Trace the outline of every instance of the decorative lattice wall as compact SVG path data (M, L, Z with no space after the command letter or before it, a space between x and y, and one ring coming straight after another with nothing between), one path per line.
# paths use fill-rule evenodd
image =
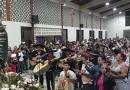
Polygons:
M33 6L34 12L33 10L34 15L38 15L39 17L39 24L49 25L53 25L60 26L61 24L61 8L60 4L55 3L48 0L33 0ZM15 0L10 0L10 7L11 17L11 21L17 22L21 22L30 23L31 19L30 21L30 0L21 0L13 1ZM73 21L72 18L72 11L71 13L72 8L66 7L64 7L63 10L63 14L64 26L66 26L71 27L72 25L72 20L73 22L73 27L79 27L79 11L77 10L73 10ZM92 24L91 19L91 15L87 14L83 12L81 12L81 24L84 24L84 28L91 28ZM93 16L93 28L95 29L99 29L100 27L100 18L96 16ZM2 9L4 18L2 19L5 20L6 20L6 0L1 0L0 3L0 5ZM102 18L102 29L105 29L106 27L106 20L103 20Z
M10 9L11 17L11 21L20 22L25 22L30 23L30 2L29 1L31 0L21 0L13 1L15 0L10 0Z
M0 20L5 21L6 19L6 0L0 0L0 8L2 11L2 19Z

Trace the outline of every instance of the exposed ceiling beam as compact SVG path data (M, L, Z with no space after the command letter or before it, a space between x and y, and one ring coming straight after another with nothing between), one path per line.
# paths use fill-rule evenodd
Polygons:
M88 14L90 12L92 12L94 15L99 16L101 15L99 13L95 13L88 9L83 10L79 9L82 8L78 5L74 3L70 2L67 2L72 0L68 0L66 3L66 6L64 7L68 7L78 10L80 10L87 13ZM65 3L64 0L50 0L50 1L60 4L64 4Z
M130 0L122 0L113 4L111 4L108 6L101 8L100 8L96 10L93 11L96 12L101 12L115 7L125 4L130 2Z
M106 2L105 0L94 0L94 1L84 4L86 5L81 6L81 9L86 9L93 6L98 5L98 4Z
M117 13L123 10L130 8L130 4L128 5L127 5L123 7L117 9L117 11L110 11L106 13L102 14L102 16L105 16Z

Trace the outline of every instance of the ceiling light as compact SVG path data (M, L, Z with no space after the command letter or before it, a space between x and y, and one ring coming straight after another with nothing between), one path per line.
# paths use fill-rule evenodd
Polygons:
M92 12L89 12L89 14L92 14Z
M66 3L64 3L63 6L66 6Z
M114 11L118 10L116 9L118 8L113 8Z
M108 2L106 2L106 6L110 5L110 3Z
M105 16L102 17L105 18Z
M120 10L119 14L123 13L121 12Z

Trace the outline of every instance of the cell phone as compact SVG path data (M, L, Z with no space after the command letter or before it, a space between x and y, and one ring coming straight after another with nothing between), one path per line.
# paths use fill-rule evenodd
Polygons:
M106 68L106 72L110 72L110 68Z

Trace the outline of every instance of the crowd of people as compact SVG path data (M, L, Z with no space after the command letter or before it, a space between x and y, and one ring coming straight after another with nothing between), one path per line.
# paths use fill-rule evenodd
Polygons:
M82 42L77 41L69 42L57 42L55 43L51 42L49 43L45 42L45 44L37 44L33 45L33 44L28 48L25 42L22 42L18 48L15 46L13 50L9 47L8 50L8 56L5 64L6 68L6 70L14 72L21 74L25 71L29 69L33 70L37 64L41 63L44 65L47 60L49 67L46 71L46 72L37 75L34 73L35 80L39 81L42 86L44 87L43 82L44 84L44 77L43 79L44 73L45 73L47 87L47 90L130 90L130 76L129 72L130 68L130 60L129 62L130 54L130 43L128 39L127 38L123 38L119 39L120 38L108 39L94 39L90 38L87 42L87 40L83 40ZM58 76L58 81L56 84L55 81L55 76Z

